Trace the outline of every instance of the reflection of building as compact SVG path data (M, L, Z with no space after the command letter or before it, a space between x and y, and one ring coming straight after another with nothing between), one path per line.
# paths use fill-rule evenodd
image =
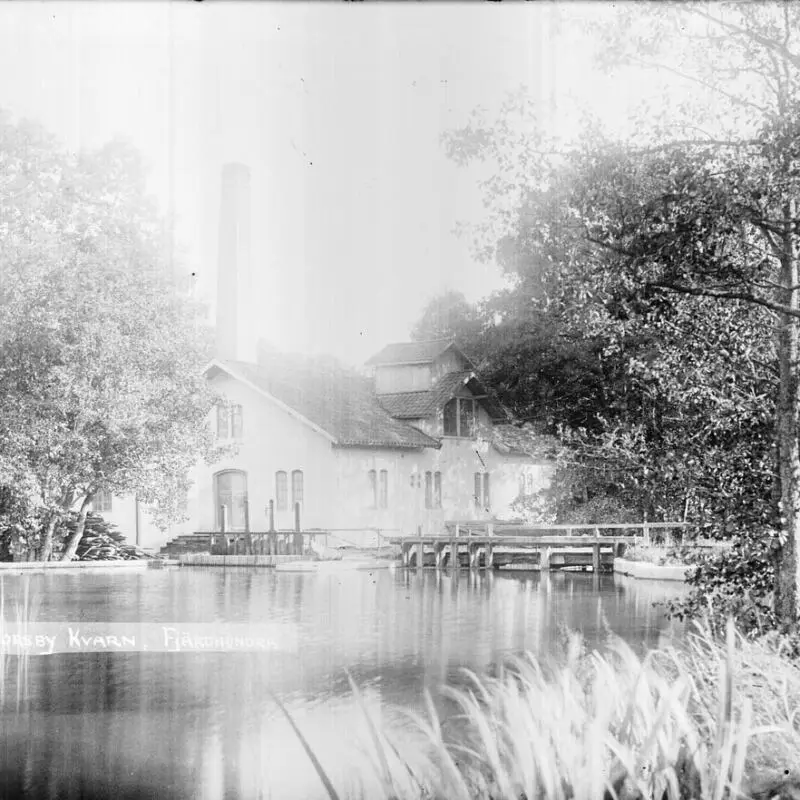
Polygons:
M233 454L212 467L197 466L188 506L189 520L174 534L221 529L267 531L272 501L276 528L293 527L295 506L299 503L303 528L337 529L340 540L360 544L375 541L374 533L365 534L366 529L408 533L439 528L445 519L476 519L510 515L510 504L521 491L534 492L545 482L548 468L525 455L515 441L518 431L479 379L471 362L449 341L390 344L367 362L365 374L346 369L331 359L277 354L245 338L252 302L249 287L249 174L241 165L227 165L223 173L217 308L217 357L206 369L207 378L225 399L210 420L220 440L235 445Z

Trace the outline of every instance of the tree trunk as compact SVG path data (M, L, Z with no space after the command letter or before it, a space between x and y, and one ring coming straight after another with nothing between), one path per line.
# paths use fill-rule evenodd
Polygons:
M800 352L800 331L797 318L785 312L781 317L778 334L779 386L776 422L781 496L781 544L777 557L774 609L780 626L784 631L794 630L797 623L800 579L800 562L797 557L800 546L800 446L798 442L800 411L800 377L798 373L798 356ZM786 223L781 260L781 283L784 304L796 312L800 307L798 300L798 262L795 243L790 226L795 213L794 202L787 204L784 215Z
M40 560L43 562L49 561L52 554L53 544L53 539L54 531L58 520L56 513L52 513L48 521L46 528L40 556Z
M84 498L80 509L75 530L69 539L61 560L64 561L71 561L74 557L84 532L86 519L93 495L88 493Z

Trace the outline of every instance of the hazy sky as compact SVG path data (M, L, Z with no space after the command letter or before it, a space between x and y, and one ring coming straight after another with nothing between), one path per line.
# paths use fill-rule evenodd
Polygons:
M118 134L130 139L143 153L152 171L152 187L166 209L175 211L186 271L196 273L201 295L214 298L220 170L225 161L240 161L251 167L253 196L253 255L260 333L281 348L331 353L355 364L390 341L404 339L428 298L445 288L458 288L474 299L498 285L494 269L473 262L468 243L451 232L458 221L478 221L483 213L476 171L457 168L445 158L439 141L442 132L464 123L476 105L492 110L521 85L559 108L567 93L581 93L598 107L616 108L624 98L596 77L585 53L552 46L540 4L432 4L130 3L25 3L0 3L0 107L40 122L73 147L98 145Z

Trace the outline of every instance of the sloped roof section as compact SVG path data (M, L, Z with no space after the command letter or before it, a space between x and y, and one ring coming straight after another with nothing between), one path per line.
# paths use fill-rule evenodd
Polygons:
M508 416L503 408L486 389L472 371L461 371L446 374L440 378L431 390L378 395L378 400L385 410L397 419L423 419L436 413L465 386L474 394L479 397L479 401L493 420L506 421Z
M382 395L378 395L378 402L391 416L397 419L421 419L431 416L436 410L435 393L431 391L416 391Z
M439 442L410 425L392 418L378 403L368 379L327 359L313 359L274 354L262 354L260 364L232 361L215 362L234 376L242 378L260 390L275 398L330 435L336 444L342 446L405 448L441 447Z
M428 341L396 343L390 344L385 347L366 362L367 366L430 363L447 350L455 346L452 340L446 339Z

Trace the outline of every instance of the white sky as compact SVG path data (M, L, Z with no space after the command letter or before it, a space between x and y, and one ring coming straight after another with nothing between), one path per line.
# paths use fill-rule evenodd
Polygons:
M109 3L29 2L0 4L0 107L40 122L73 148L97 146L118 134L134 142L152 168L151 183L165 210L174 209L187 272L196 272L201 294L211 300L215 286L220 167L227 161L245 162L252 170L253 234L252 251L261 333L280 348L331 353L356 364L390 341L403 340L428 299L443 289L458 288L473 300L497 286L497 273L471 260L469 244L451 233L457 221L479 221L483 212L476 171L448 163L440 145L440 133L464 123L476 105L492 110L522 84L560 109L569 92L594 108L621 115L630 85L598 78L585 51L556 46L542 24L541 4L449 4Z

